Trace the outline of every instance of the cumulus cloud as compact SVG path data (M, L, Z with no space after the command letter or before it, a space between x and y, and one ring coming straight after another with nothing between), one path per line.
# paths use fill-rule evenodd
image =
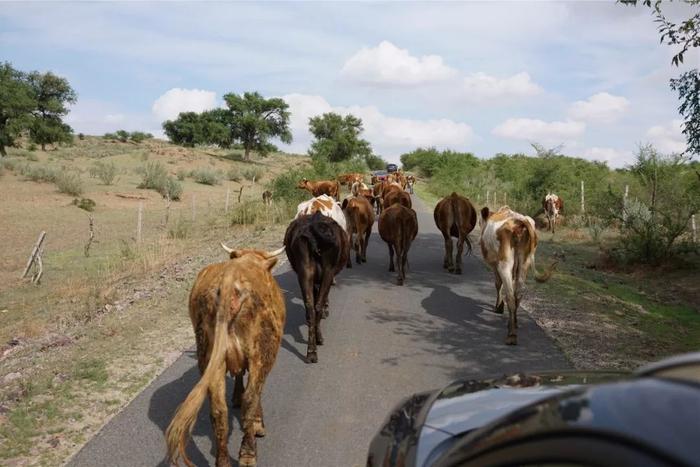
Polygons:
M189 111L196 112L200 112L211 109L216 107L216 93L212 91L193 89L172 88L155 100L152 106L152 111L155 116L162 121L173 119L177 117L179 113Z
M682 133L682 120L675 119L667 124L653 126L647 130L646 136L649 140L657 149L663 153L680 153L687 149L686 139Z
M574 102L569 109L568 115L571 119L599 123L612 123L618 120L627 110L630 103L625 97L612 95L605 92L601 92L590 97L586 100Z
M348 79L366 84L381 85L414 85L444 81L457 76L457 71L444 64L441 55L426 55L418 57L411 55L408 50L399 48L389 41L382 41L376 48L363 48L356 53L346 61L341 70L341 75Z
M580 155L585 159L596 161L606 162L611 167L616 168L620 168L630 164L634 161L634 154L630 151L622 150L606 147L592 147L583 151Z
M563 142L571 141L583 135L586 127L584 123L570 120L564 121L557 121L547 122L539 119L521 118L509 118L492 130L493 135L509 139L522 140L547 144L557 144Z
M499 78L483 73L473 73L463 78L463 89L465 98L474 101L480 101L505 98L513 98L534 96L542 92L542 88L531 80L530 75L525 72L521 72L506 78Z
M282 97L289 104L292 117L290 123L294 137L291 149L298 152L305 152L312 138L308 130L308 121L310 117L329 112L335 112L343 115L352 114L362 119L364 130L362 136L370 142L375 152L382 155L389 160L398 161L398 155L414 149L418 146L435 146L441 148L463 149L475 137L471 127L465 123L457 122L447 119L430 119L422 120L394 117L385 115L376 106L333 106L320 95L290 94Z

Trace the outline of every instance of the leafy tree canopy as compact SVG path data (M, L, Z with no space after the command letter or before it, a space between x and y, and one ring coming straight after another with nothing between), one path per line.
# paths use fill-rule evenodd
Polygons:
M72 128L62 121L62 117L69 113L68 105L76 102L77 96L67 80L50 72L45 73L33 72L28 75L28 82L32 89L36 102L36 106L33 111L33 118L30 127L30 139L35 143L40 144L44 151L46 144L69 142L72 140Z
M342 116L333 112L309 118L309 128L315 139L311 144L310 155L315 159L322 159L332 162L341 162L357 157L365 159L372 155L371 147L368 141L360 138L363 128L361 119L352 115Z
M34 109L36 104L32 89L27 80L26 74L13 68L9 62L0 64L0 156L6 156L6 147L12 147L21 133L28 125L30 118L30 112Z

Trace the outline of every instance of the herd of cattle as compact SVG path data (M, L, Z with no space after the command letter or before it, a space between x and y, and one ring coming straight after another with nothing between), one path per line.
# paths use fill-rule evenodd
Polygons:
M201 378L177 410L166 432L168 459L176 464L180 458L187 466L193 466L184 450L206 395L210 397L212 422L216 439L216 466L230 466L228 451L228 409L225 397L225 376L228 371L234 378L233 407L242 407L243 438L239 454L239 466L256 465L256 438L266 435L260 398L264 383L274 363L283 335L286 311L282 292L272 274L278 255L285 251L292 269L296 272L304 303L308 328L307 363L318 362L317 347L324 344L320 321L329 316L329 294L337 274L345 267L352 268L351 249L355 251L355 263L361 264L367 261L367 246L374 222L378 216L378 233L389 249L389 271L397 271L397 285L404 285L409 249L418 232L417 216L411 198L415 177L398 172L380 181L372 180L371 186L365 185L363 174L345 174L332 181L300 181L298 187L310 192L313 198L299 204L297 214L286 230L283 247L273 252L250 249L233 250L222 243L231 260L206 266L197 276L189 297L189 312L196 338L197 357ZM551 275L553 266L541 275L535 269L536 232L534 220L505 206L494 212L485 207L480 212L481 233L480 242L483 259L494 270L496 293L495 313L503 313L506 304L509 312L506 344L517 345L517 313L529 268L534 268L536 281L546 281ZM469 199L454 192L436 204L434 219L445 240L444 269L461 275L464 243L470 253L472 246L469 237L477 222L477 211ZM549 193L542 202L552 230L563 207L562 199ZM349 195L340 201L341 183L349 188ZM262 196L266 204L273 196L268 192ZM456 238L457 251L454 255L452 238ZM244 389L243 376L247 370L248 380Z

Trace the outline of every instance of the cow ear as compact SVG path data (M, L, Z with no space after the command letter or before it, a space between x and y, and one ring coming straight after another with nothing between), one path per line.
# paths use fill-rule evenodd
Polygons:
M481 211L481 215L483 220L486 221L488 218L490 214L489 208L487 207L483 207Z
M278 261L278 257L274 256L274 257L269 258L264 261L265 267L270 271L272 270L277 263Z
M345 198L342 203L341 207L344 211L346 208L348 203L348 199L346 198Z

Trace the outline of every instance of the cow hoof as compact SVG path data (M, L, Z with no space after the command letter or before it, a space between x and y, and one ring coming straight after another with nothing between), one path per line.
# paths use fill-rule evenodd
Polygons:
M404 280L402 279L398 279L397 281L397 285L402 286L404 285Z
M504 312L504 305L502 304L500 305L495 307L494 312L497 314L503 314Z
M508 336L505 341L506 345L517 345L517 336Z
M224 456L218 457L217 458L215 463L216 467L229 467L231 466L228 454L226 454L224 458Z
M350 261L348 261L346 265L346 268L352 268L352 262Z
M456 271L455 269L455 274L460 275L462 274L462 270L461 269L457 269Z
M329 314L329 312L328 308L324 308L322 311L321 315L322 319L328 318Z
M239 466L244 467L252 467L256 466L256 456L248 454L243 454L239 456ZM217 467L219 467L218 464Z
M389 272L395 272L395 269L392 265L389 269Z
M323 337L317 334L316 339L316 341L317 345L322 346L324 344L324 340Z
M317 353L315 352L307 352L307 358L306 356L307 363L317 363L318 361Z
M266 435L266 430L263 423L258 421L254 423L253 428L255 436L258 437L265 437Z

